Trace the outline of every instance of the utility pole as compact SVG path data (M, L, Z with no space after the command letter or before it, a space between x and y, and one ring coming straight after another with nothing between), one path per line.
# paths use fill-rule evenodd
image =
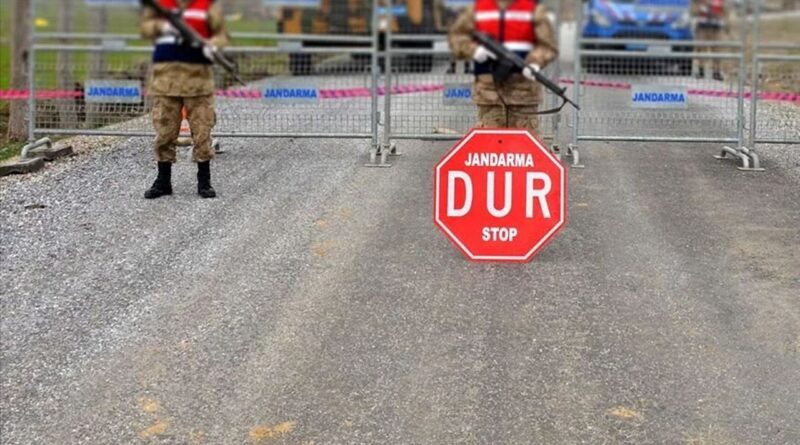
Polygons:
M14 0L12 7L13 11L12 32L12 45L11 78L10 87L14 90L25 90L29 87L27 78L31 39L31 30L34 17L30 17L31 5L31 0ZM26 119L27 107L27 102L23 100L12 100L10 104L10 114L8 132L8 140L21 141L28 139L28 127Z

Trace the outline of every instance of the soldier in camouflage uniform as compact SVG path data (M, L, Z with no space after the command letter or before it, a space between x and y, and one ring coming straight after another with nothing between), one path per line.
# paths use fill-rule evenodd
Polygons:
M535 0L476 0L475 6L464 11L451 28L449 35L450 48L458 59L475 61L475 81L473 87L473 97L478 108L479 126L486 128L518 128L527 129L534 133L538 132L538 108L543 99L543 89L532 73L541 69L558 57L554 28L548 16L547 8ZM493 56L484 46L475 43L470 33L476 29L488 35L519 55L529 64L526 70L513 72L504 80L495 80L493 73L497 67Z
M140 28L142 36L155 41L154 62L148 93L152 100L152 118L156 133L155 154L158 165L158 176L152 187L145 192L145 198L150 199L172 194L171 175L172 164L176 162L176 151L175 142L179 135L182 119L182 108L186 107L194 145L193 158L198 166L198 194L204 198L217 197L210 181L210 161L215 156L212 147L211 131L216 121L214 106L213 52L228 42L221 5L213 0L158 0L168 9L181 9L184 21L209 43L203 48L194 48L184 44L178 32L151 7L143 7Z
M725 0L694 0L692 3L692 14L695 19L696 24L695 29L695 39L703 41L721 41L725 39L726 35L729 31L732 11L728 10ZM721 59L713 59L711 63L712 67L712 78L716 80L722 81L721 63ZM697 62L698 68L697 77L704 78L706 72L705 68L706 60L700 59ZM719 52L721 48L714 48L698 47L697 51L710 53Z

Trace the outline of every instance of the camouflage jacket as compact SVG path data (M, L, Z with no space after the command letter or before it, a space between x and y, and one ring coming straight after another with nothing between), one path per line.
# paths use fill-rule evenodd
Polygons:
M723 11L721 15L716 17L708 12L711 7L711 0L693 0L691 4L691 13L697 26L710 25L728 33L730 32L730 26L735 17L735 12L734 8L729 7L728 2L723 3Z
M520 74L514 74L505 82L496 86L491 74L484 74L476 77L473 94L474 101L480 105L533 105L541 102L543 95L542 86L525 78ZM543 68L558 57L558 51L553 24L549 18L546 6L539 4L534 13L533 20L537 41L534 50L529 53L526 62L535 63ZM475 28L474 13L473 8L467 8L458 18L450 30L448 39L451 50L457 59L470 60L478 44L473 41L471 33ZM498 0L500 7L507 8L513 0Z
M214 94L215 89L213 71L212 66L179 62L167 62L153 64L147 95L154 96L194 97ZM215 1L209 12L209 23L212 33L210 43L218 47L224 47L228 42L228 38L224 23L224 16L220 4ZM165 20L159 16L152 8L144 7L141 14L140 31L143 38L155 41L161 34L160 30ZM187 5L190 0L178 0L183 6Z

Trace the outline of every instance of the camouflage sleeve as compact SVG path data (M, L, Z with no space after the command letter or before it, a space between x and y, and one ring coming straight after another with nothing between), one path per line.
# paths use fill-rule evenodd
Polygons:
M211 30L212 37L211 35L210 43L215 46L221 48L227 46L229 42L229 37L226 29L224 16L222 7L219 2L215 2L212 6L209 12L209 26Z
M457 59L462 60L471 59L477 46L473 39L471 33L475 28L473 8L466 8L457 19L450 29L448 37L449 45L452 52Z
M692 0L690 10L690 12L693 17L697 17L700 13L700 5L698 0Z
M534 63L543 68L558 57L558 51L553 23L548 16L548 11L545 5L538 5L534 13L533 22L537 41L534 50L529 53L526 59L526 63Z
M740 11L736 6L729 6L727 2L725 5L726 11L725 13L723 27L729 39L735 39L733 32L734 31L732 26L733 22L737 20L737 16Z
M143 7L140 17L140 33L143 39L154 40L159 37L161 33L160 29L164 22L164 20L160 18L155 10L149 7Z

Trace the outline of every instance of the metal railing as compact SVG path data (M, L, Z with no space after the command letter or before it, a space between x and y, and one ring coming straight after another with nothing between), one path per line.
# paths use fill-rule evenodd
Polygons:
M232 37L248 45L227 47L225 53L235 61L247 86L236 86L224 71L215 68L217 118L214 137L331 138L368 139L373 162L378 152L378 95L382 93L378 87L378 27L372 26L372 34L322 35L250 32L234 33ZM76 135L153 136L154 132L150 119L151 101L146 91L151 68L152 45L133 33L79 32L38 32L32 27L27 97L28 105L29 139L33 140L41 136ZM130 97L113 96L105 100L92 92L107 91L112 87L130 93ZM136 9L119 12L135 21L138 17ZM32 17L36 17L37 0L31 1ZM378 9L374 6L372 21L378 23Z
M628 141L670 143L712 143L721 145L721 158L732 156L741 162L741 169L759 169L759 161L753 150L747 148L745 129L748 124L746 113L747 84L752 71L747 65L748 27L742 23L735 39L720 41L614 38L585 38L578 35L574 43L575 59L573 98L581 104L582 111L572 115L572 139L568 152L576 152L582 141ZM579 2L576 9L579 24L582 19L583 9ZM663 97L680 99L657 102ZM580 164L576 154L572 163ZM637 98L645 98L639 104Z
M376 0L370 35L329 35L244 32L233 34L234 39L247 44L225 50L237 63L248 86L239 88L223 71L216 71L218 118L215 137L285 137L369 139L370 164L389 166L388 156L398 153L398 140L456 140L477 123L477 111L471 99L471 63L454 62L443 34L394 34L390 28L381 30ZM553 63L545 74L571 87L572 98L583 107L580 112L569 112L571 135L561 135L562 114L541 117L541 134L557 150L560 142L569 142L565 154L579 167L579 145L587 141L629 141L671 143L712 143L721 146L721 157L734 156L744 169L760 169L757 144L800 144L796 103L781 98L781 89L773 86L774 74L763 67L782 65L783 85L798 85L800 58L793 43L762 43L759 38L759 20L752 20L750 29L742 24L738 39L722 41L676 41L652 39L582 38L579 30L574 43L573 75L562 76L562 63ZM133 32L33 32L29 69L28 112L30 139L54 135L152 136L146 87L152 47ZM137 86L142 93L133 100L102 101L93 99L86 89L99 84ZM638 106L635 95L648 91L683 94L685 98L678 108ZM312 96L290 99L269 96L269 91L279 87L313 92ZM561 101L547 91L542 108L551 108ZM582 11L578 1L577 20L580 24Z
M752 20L752 40L751 69L749 101L749 134L747 146L743 149L753 160L755 169L761 168L756 145L763 144L800 145L800 121L797 109L800 104L800 53L800 44L785 42L762 42L760 17L761 3L755 1L754 14L756 20ZM764 71L764 67L775 67L780 69Z

